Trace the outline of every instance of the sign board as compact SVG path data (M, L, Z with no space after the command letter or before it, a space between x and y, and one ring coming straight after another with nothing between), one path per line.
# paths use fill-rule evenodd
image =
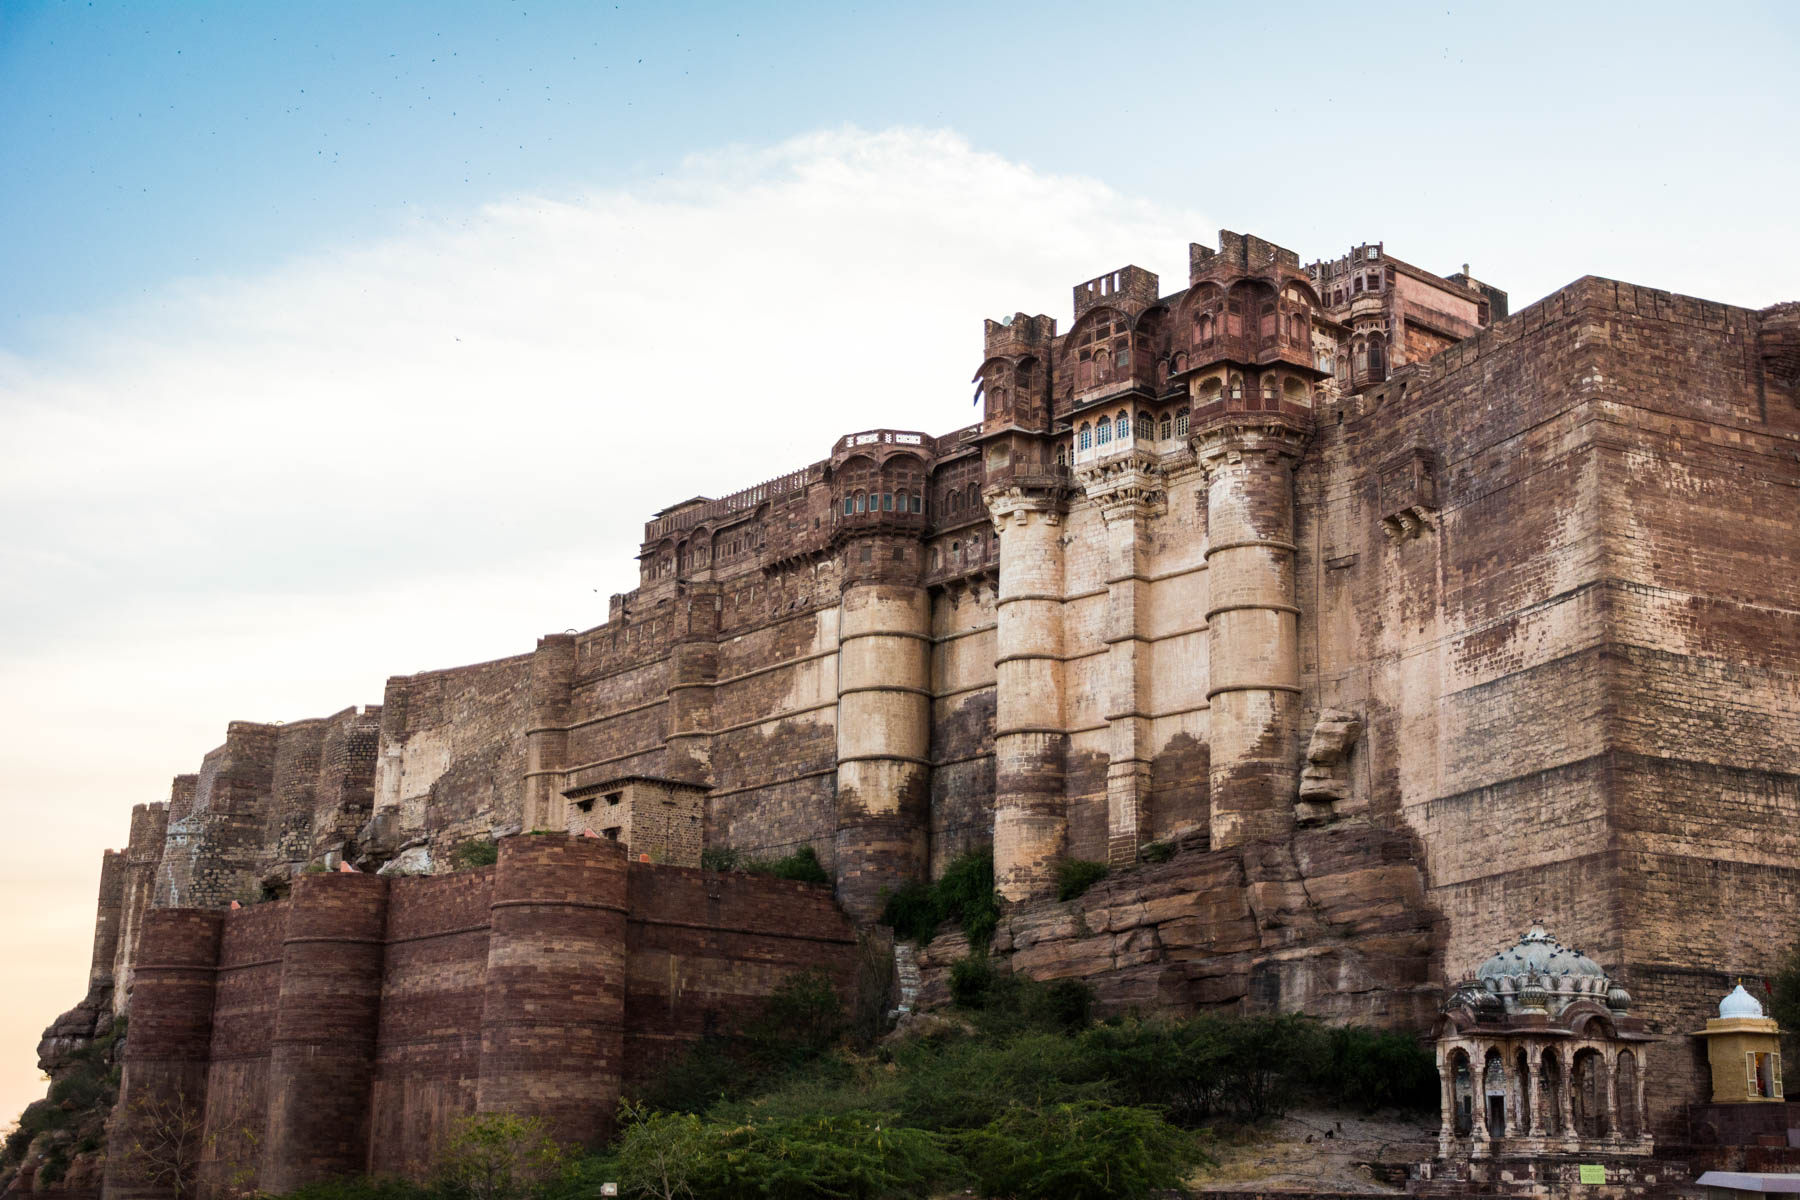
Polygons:
M604 1197L613 1197L619 1195L617 1182L603 1182L600 1191L600 1195Z
M1603 1184L1607 1183L1606 1169L1603 1165L1591 1164L1580 1164L1578 1168L1579 1174L1579 1184Z

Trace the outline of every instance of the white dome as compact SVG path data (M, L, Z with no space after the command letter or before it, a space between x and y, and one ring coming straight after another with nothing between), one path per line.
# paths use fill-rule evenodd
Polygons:
M1719 1018L1724 1019L1762 1018L1765 1013L1760 1002L1739 984L1719 1003Z

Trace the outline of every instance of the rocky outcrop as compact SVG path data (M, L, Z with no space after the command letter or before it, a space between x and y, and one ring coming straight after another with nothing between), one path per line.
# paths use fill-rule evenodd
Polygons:
M1300 830L1289 843L1254 843L1226 850L1180 849L1169 861L1119 870L1074 900L1009 905L990 948L997 961L1037 979L1080 978L1092 985L1101 1012L1162 1011L1185 1014L1205 1009L1308 1012L1332 1021L1423 1029L1439 1005L1443 919L1430 906L1410 833L1342 822L1329 828ZM948 966L970 950L961 932L946 931L920 951L922 1006L948 1003Z

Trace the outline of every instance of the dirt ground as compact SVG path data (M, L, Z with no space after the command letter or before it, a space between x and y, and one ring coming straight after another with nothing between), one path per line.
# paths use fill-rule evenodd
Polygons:
M1435 1154L1436 1119L1397 1113L1368 1114L1323 1110L1295 1110L1279 1121L1217 1138L1210 1149L1219 1165L1200 1169L1186 1181L1190 1189L1213 1191L1334 1191L1353 1194L1386 1195L1403 1194L1403 1186L1382 1183L1365 1163L1415 1163Z

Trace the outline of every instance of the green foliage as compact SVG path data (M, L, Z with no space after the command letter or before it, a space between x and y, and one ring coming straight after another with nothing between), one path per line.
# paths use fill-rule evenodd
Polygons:
M351 1176L322 1180L303 1185L286 1195L286 1200L429 1200L436 1194L425 1186L397 1178L380 1176Z
M36 1187L46 1187L58 1183L66 1176L70 1163L67 1146L57 1145L50 1150L35 1176Z
M1057 868L1057 900L1068 901L1079 897L1110 872L1107 864L1095 861L1069 858L1059 861Z
M69 1054L69 1066L51 1086L46 1099L29 1104L0 1147L0 1167L21 1164L33 1141L47 1132L68 1130L82 1134L73 1153L78 1154L99 1148L98 1131L115 1102L121 1073L113 1061L118 1044L127 1032L126 1018L120 1017L91 1043ZM69 1151L59 1145L52 1154L61 1157L59 1171L67 1168Z
M985 953L999 921L999 901L994 885L992 850L973 850L958 856L948 864L942 876L931 885L911 881L889 896L880 921L894 929L897 937L929 943L939 925L949 920L962 927L974 952Z
M507 1200L534 1195L561 1175L568 1161L568 1152L550 1136L545 1122L539 1117L522 1117L505 1113L483 1113L457 1120L435 1166L441 1192L461 1200Z
M457 845L450 853L449 857L453 870L465 870L494 865L498 861L499 849L498 842L491 838L484 838L466 841Z
M960 1176L960 1165L938 1134L897 1125L881 1113L854 1112L804 1119L785 1118L745 1121L706 1120L689 1114L656 1114L628 1108L629 1122L615 1152L621 1195L662 1199L731 1200L741 1197L767 1197L771 1200L880 1200L918 1196Z
M1157 1112L1144 1108L1116 1106L1089 1100L1041 1107L1010 1106L982 1128L963 1135L959 1142L981 1194L1028 1200L1100 1200L1145 1197L1179 1186L1186 1171L1204 1158L1195 1137L1170 1125Z
M787 856L770 860L749 859L736 849L709 847L702 850L701 865L703 869L720 872L737 871L815 884L829 884L833 881L820 862L812 846L803 846Z
M1800 1091L1800 942L1795 942L1769 985L1771 991L1767 1011L1769 1016L1776 1020L1782 1032L1785 1091L1790 1097Z
M707 847L702 850L701 865L703 869L718 872L724 872L739 869L741 861L740 853L734 849L718 847Z
M328 869L323 863L315 862L311 862L304 867L302 873L311 875L328 873Z
M847 1023L843 1005L828 976L817 970L790 975L765 1001L759 1012L738 1030L701 1039L662 1068L643 1092L648 1107L670 1111L698 1113L721 1101L742 1095L818 1058L842 1037Z
M1090 1024L1094 998L1092 988L1082 980L1064 979L1041 983L1019 974L997 971L984 955L971 955L952 964L949 986L954 1005L979 1014L982 1027L991 1033L1018 1032L1030 1030L1076 1031Z
M1150 863L1163 863L1172 859L1178 849L1173 841L1155 841L1145 844L1140 851L1140 855L1143 861Z
M751 874L766 875L782 879L815 884L830 885L831 879L818 859L815 850L810 846L804 846L787 856L773 860L747 862L743 868Z
M1327 1030L1328 1061L1317 1086L1330 1100L1341 1106L1359 1106L1370 1112L1384 1108L1399 1108L1425 1112L1436 1109L1440 1102L1440 1085L1434 1054L1417 1037L1398 1031L1342 1027Z

